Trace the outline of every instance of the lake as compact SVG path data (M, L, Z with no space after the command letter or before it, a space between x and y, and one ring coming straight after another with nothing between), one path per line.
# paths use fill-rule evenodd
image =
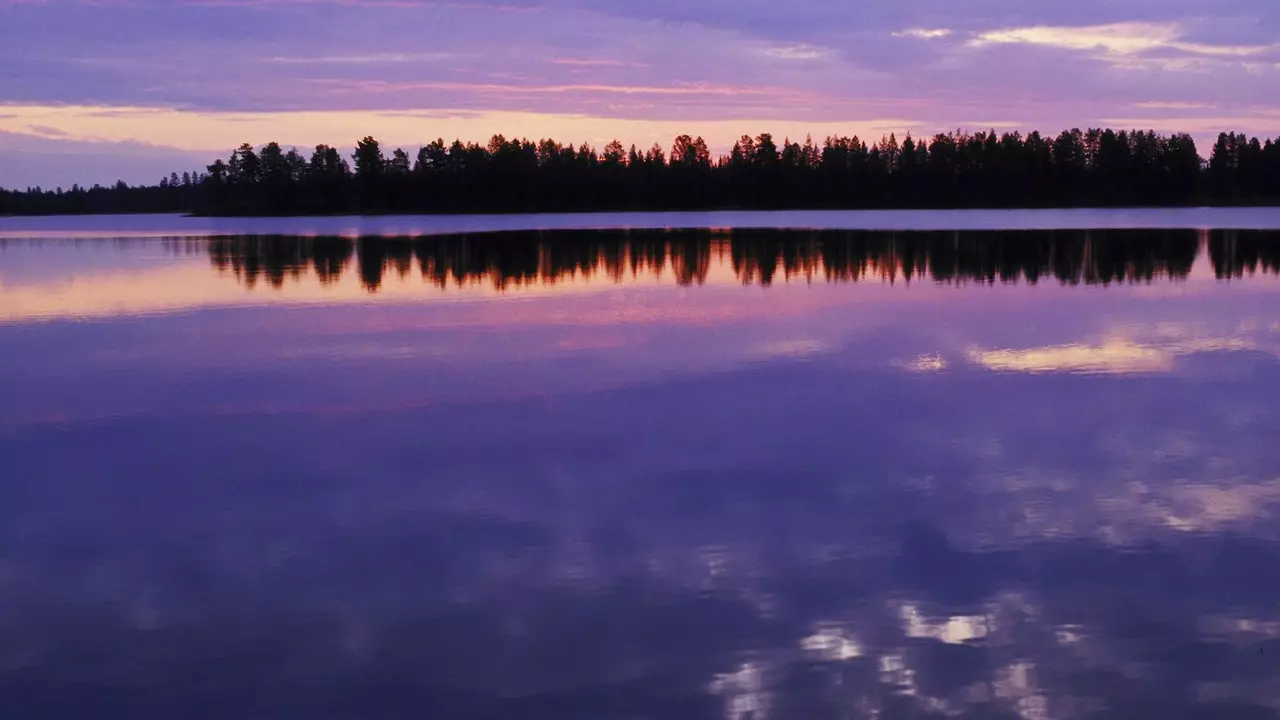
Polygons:
M0 716L18 718L915 718L1259 718L1280 713L1280 209L1242 209L238 219L164 217L0 218Z

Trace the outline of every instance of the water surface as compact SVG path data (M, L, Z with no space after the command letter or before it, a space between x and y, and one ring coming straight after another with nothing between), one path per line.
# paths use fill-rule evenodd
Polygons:
M1280 234L1252 229L1099 229L1091 215L1061 229L905 232L740 230L518 232L420 237L347 237L327 225L303 236L134 230L142 220L0 241L0 713L14 717L510 718L1271 717L1280 709L1280 524L1280 408Z
M963 210L869 210L617 212L532 214L218 218L165 215L0 217L0 238L49 237L126 237L230 236L247 234L365 236L425 235L506 231L557 230L622 230L748 228L891 231L1156 229L1280 229L1280 207L1195 207L1187 208L1150 208Z

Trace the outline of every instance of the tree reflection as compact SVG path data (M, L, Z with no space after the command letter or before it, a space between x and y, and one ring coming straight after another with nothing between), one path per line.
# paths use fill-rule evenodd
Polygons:
M312 240L312 246L314 253L313 262L316 273L322 285L330 285L339 281L347 263L352 255L354 243L350 239L334 237L322 237Z
M488 286L500 291L598 278L617 283L646 275L660 281L696 286L706 282L714 267L725 266L742 284L768 286L780 281L994 283L1102 285L1186 278L1204 245L1196 231L1141 230L1077 231L866 232L744 230L728 231L686 230L678 231L581 231L523 232L425 237L307 238L248 236L212 239L207 246L214 266L232 272L246 287L254 287L259 280L279 289L287 280L298 280L313 266L322 285L337 282L355 254L361 284L370 292L379 292L388 273L403 279L411 276L415 263L423 281L441 289ZM1220 279L1258 272L1280 274L1280 232L1212 232L1207 245L1214 271Z
M1216 275L1220 278L1237 278L1258 273L1280 274L1280 232L1272 231L1233 230L1229 231L1214 231L1210 234L1209 243L1210 258Z
M254 288L260 278L276 289L284 286L286 279L298 281L311 266L322 285L331 285L339 280L352 254L355 243L350 239L330 237L306 238L250 235L246 236L212 238L208 242L208 251L213 265L221 271L229 271L248 288Z

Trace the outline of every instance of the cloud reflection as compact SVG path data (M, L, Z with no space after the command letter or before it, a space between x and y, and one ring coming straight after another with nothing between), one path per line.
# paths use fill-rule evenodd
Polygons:
M863 258L854 237L835 252L867 280L895 291L879 333L842 337L843 322L872 314L854 301L815 317L781 316L779 342L821 338L831 350L820 361L781 355L756 363L695 367L679 354L681 373L628 382L620 367L644 351L633 341L596 348L615 364L598 367L571 353L541 365L521 343L558 323L492 328L468 322L475 303L512 315L547 268L621 268L629 278L632 253L604 262L594 244L565 242L563 262L519 246L508 255L452 240L425 249L428 263L508 276L507 296L394 312L359 285L382 269L380 294L395 288L405 260L414 285L455 294L422 279L418 244L276 245L212 272L205 240L193 245L199 269L235 291L252 271L256 293L281 298L343 259L341 278L369 300L320 310L256 307L251 324L219 325L223 312L115 322L11 324L3 328L6 398L37 396L41 408L145 404L149 393L188 401L147 413L0 428L0 452L10 473L0 487L0 697L13 713L157 717L399 717L424 707L455 717L863 718L944 714L1005 717L1264 716L1273 713L1280 580L1260 570L1279 563L1275 358L1232 374L1233 352L1196 352L1213 382L1169 374L989 373L953 361L945 373L914 373L880 359L951 360L938 345L1058 349L1085 331L1174 354L1219 337L1215 326L1270 333L1269 296L1249 304L1246 283L1214 283L1220 295L1154 301L1037 276L1056 302L1025 306L1001 293L985 314L951 308L1005 276L1029 292L1026 270L1045 262L976 261L975 277L945 280L946 302L918 303L920 269L957 266L896 238ZM708 323L673 338L683 348L755 347L783 301L827 280L828 237L734 236L717 256L735 297L765 298L739 327ZM1166 278L1188 262L1181 234L1125 250L1089 244L1100 277ZM340 349L487 346L452 366L437 358L271 354L318 336ZM355 389L343 412L307 412L305 404L336 389ZM408 336L404 319L455 325L453 335ZM237 399L267 396L275 412L224 413ZM105 359L122 347L138 354L158 345L173 354L115 364ZM715 288L666 290L694 310ZM1042 257L1043 247L1020 236L1007 258ZM377 406L372 397L432 396L420 406ZM593 373L610 381L566 390L559 380ZM735 266L780 287L743 289ZM520 371L538 393L504 396ZM660 235L670 285L673 236ZM955 235L934 242L955 253ZM908 256L914 287L902 287Z
M970 350L968 357L970 361L992 370L1030 372L1091 372L1108 373L1163 372L1172 369L1173 361L1170 355L1159 350L1121 341L1111 341L1099 346L1070 345L1022 350Z

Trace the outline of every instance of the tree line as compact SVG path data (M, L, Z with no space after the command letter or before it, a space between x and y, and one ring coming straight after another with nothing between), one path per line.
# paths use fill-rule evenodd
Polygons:
M1205 162L1190 135L1134 130L1072 129L1053 136L1015 132L942 133L923 139L891 135L871 144L856 137L831 136L822 142L777 140L771 135L742 136L728 153L715 157L702 137L678 136L668 152L658 145L642 150L613 140L600 151L591 146L493 136L487 144L432 141L411 155L402 148L387 150L372 136L359 141L349 159L335 147L320 144L308 155L273 142L257 148L246 143L201 171L173 174L154 185L0 192L0 214L105 212L186 211L217 215L277 215L359 213L437 213L752 208L835 208L1155 206L1280 203L1280 138L1261 141L1241 133L1221 133Z
M1025 231L981 232L731 231L578 231L526 232L398 238L239 236L209 239L206 249L214 266L250 288L262 283L275 288L313 273L323 285L336 283L353 267L366 291L376 292L389 274L406 279L416 272L423 281L442 289L484 285L502 290L596 277L618 282L640 275L687 285L704 284L714 264L727 263L740 283L765 286L788 280L839 282L1035 283L1087 284L1142 283L1187 277L1205 245L1217 278L1228 279L1261 273L1280 274L1280 233L1260 231L1213 231L1205 244L1197 231Z

